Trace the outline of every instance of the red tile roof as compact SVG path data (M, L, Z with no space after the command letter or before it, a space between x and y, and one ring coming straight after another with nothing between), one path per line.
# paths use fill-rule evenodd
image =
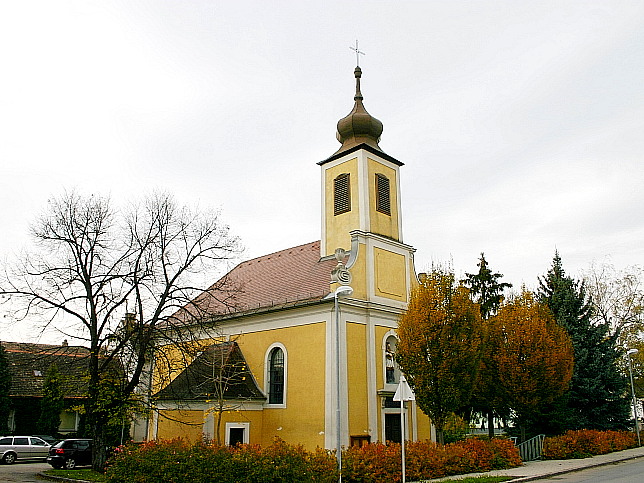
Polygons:
M320 261L320 240L242 262L195 299L192 303L180 310L174 317L185 320L187 316L186 311L217 316L233 315L250 312L255 312L319 301L328 295L332 269L338 264L334 258Z

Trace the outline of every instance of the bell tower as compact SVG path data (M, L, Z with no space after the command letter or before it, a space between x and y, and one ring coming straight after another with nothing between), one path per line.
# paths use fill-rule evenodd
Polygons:
M359 66L354 71L356 86L353 110L338 122L336 138L342 145L332 156L318 163L322 169L322 220L321 257L333 256L337 248L341 248L350 253L345 267L352 273L354 296L367 300L382 298L406 303L411 279L416 277L413 271L413 248L402 243L402 216L400 206L400 176L399 169L404 163L383 152L379 145L384 124L367 112L364 106L360 83L362 74Z

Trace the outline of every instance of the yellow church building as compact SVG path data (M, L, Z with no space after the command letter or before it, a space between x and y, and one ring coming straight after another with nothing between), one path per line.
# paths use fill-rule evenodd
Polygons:
M337 138L342 146L330 157L318 163L321 169L322 193L321 239L240 263L224 277L225 283L237 287L226 301L193 301L210 315L222 338L201 353L165 387L155 387L153 399L157 409L146 427L147 439L180 437L218 439L226 444L245 443L268 445L277 436L290 443L303 444L306 448L360 445L367 442L401 441L401 404L392 400L401 376L394 360L398 317L407 305L411 288L417 283L414 265L414 248L402 241L400 162L378 147L384 125L365 110L360 89L361 68L355 68L356 91L354 109L337 123ZM410 400L405 415L405 435L408 440L431 439L431 422ZM226 387L221 398L216 397L224 377L236 382ZM225 399L225 411L215 409L219 400Z

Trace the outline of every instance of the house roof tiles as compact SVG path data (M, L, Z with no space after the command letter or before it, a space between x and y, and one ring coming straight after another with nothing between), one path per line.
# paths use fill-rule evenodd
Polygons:
M55 363L61 375L61 386L63 394L68 398L78 398L85 397L87 390L87 375L89 351L86 347L74 346L8 342L1 342L7 357L12 378L10 397L42 397L43 386L50 366Z

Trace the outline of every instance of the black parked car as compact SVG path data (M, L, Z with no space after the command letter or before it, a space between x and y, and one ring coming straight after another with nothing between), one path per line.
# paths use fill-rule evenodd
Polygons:
M57 443L51 447L47 461L51 466L57 469L65 468L72 469L78 466L91 465L92 443L92 439L66 439Z

